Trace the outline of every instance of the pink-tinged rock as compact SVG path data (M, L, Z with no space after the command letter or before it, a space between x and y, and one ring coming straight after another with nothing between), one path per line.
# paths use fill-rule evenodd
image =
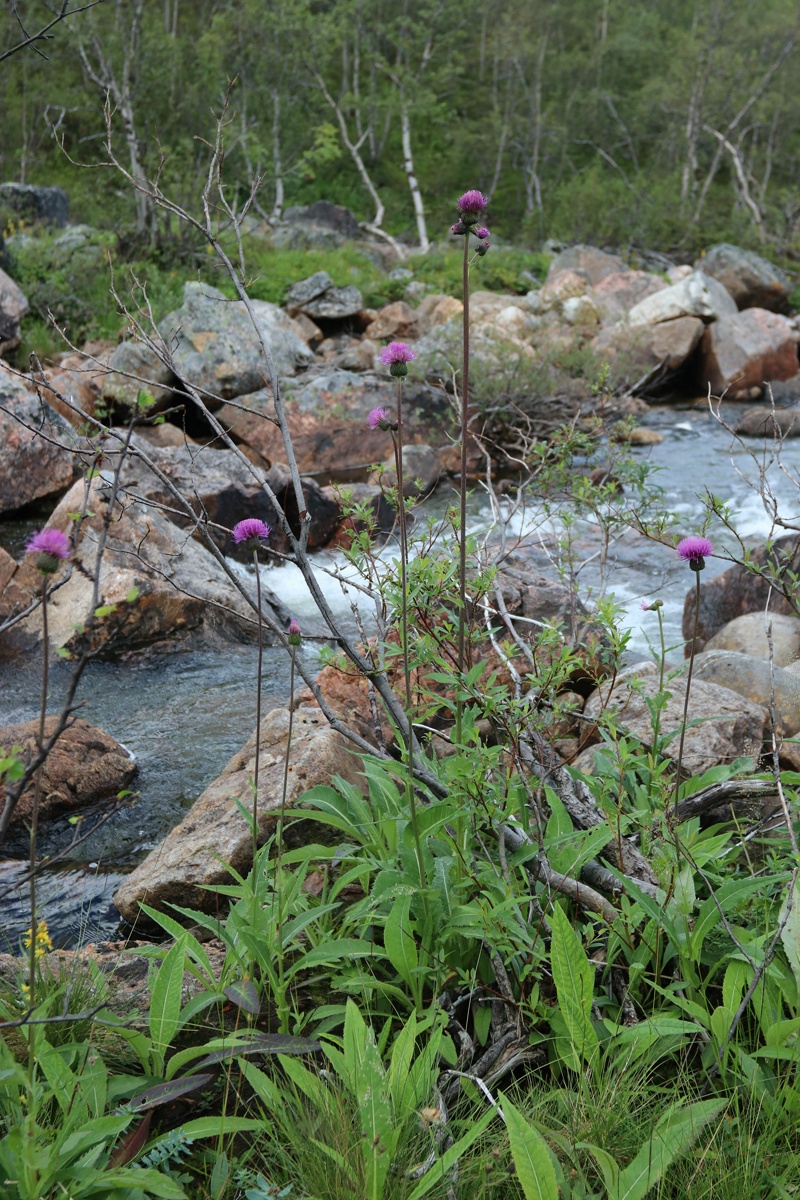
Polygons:
M367 327L366 336L371 339L400 338L413 338L417 336L417 326L416 313L406 302L401 300L387 305L380 309L375 320Z
M592 286L596 286L608 275L625 271L625 264L622 259L591 246L577 245L560 252L551 262L548 275L548 282L560 272L567 271L580 272Z
M2 593L14 574L17 568L17 564L13 557L0 546L0 593Z
M73 475L73 454L62 444L71 436L71 430L49 404L43 402L7 369L0 368L0 514L16 511L35 500L60 492L71 484Z
M587 292L589 285L586 276L574 270L564 270L550 275L539 293L543 308L548 308L572 298L583 295Z
M42 768L42 789L39 816L41 821L47 821L63 813L77 811L115 795L128 784L136 772L136 764L128 751L111 736L82 719L75 719L61 735ZM30 762L35 755L39 723L38 719L22 724L0 728L0 753L8 753L18 747L23 762ZM12 818L12 828L31 819L34 786L32 782L23 792ZM58 718L50 716L45 722L45 738L53 736Z
M647 297L666 288L664 280L645 271L630 270L614 272L604 277L593 289L592 297L604 323L615 322L625 316L631 308Z
M632 326L651 325L688 316L700 318L707 322L715 321L726 315L735 315L737 309L734 300L718 281L700 271L694 271L676 284L658 291L635 304L628 314L628 323Z
M591 344L596 352L614 362L617 370L624 364L627 368L629 383L638 382L639 387L646 390L649 384L662 384L685 365L701 340L705 326L702 320L696 317L683 317L654 325L632 328L623 321L603 329Z
M89 417L94 417L97 408L103 383L107 370L95 361L88 359L80 352L72 352L61 357L56 365L45 368L42 390L52 407L74 427L79 427L85 423L84 413ZM107 350L109 357L115 348L109 343Z
M684 769L691 774L699 774L718 764L731 762L744 755L758 758L769 717L765 708L723 686L697 679L691 685L682 762ZM584 711L587 718L597 718L606 710L614 711L619 729L647 743L652 740L652 714L647 702L657 695L659 690L659 674L655 663L641 663L624 671L609 685L603 685L589 697ZM664 756L674 762L678 758L680 742L675 734L683 723L687 678L672 676L665 687L669 699L661 713L661 736L674 735L663 749ZM597 732L587 728L587 736L593 742L600 740Z
M699 382L703 390L710 384L713 393L733 399L738 395L752 395L752 388L760 388L771 380L791 379L798 372L798 332L787 318L760 308L749 308L735 314L722 317L705 331L701 349L701 366Z
M0 268L0 355L19 346L20 338L20 323L29 306L28 299L19 287L4 271Z

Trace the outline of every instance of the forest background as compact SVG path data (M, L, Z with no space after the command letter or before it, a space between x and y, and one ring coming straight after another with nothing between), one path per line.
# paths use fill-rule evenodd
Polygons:
M72 218L102 227L132 227L154 247L170 245L169 229L109 171L77 171L62 151L83 164L105 161L103 98L110 91L120 148L135 175L160 173L164 189L189 208L200 189L212 111L219 112L231 80L233 120L227 132L228 177L245 197L254 178L264 175L258 201L262 216L277 218L283 206L325 199L345 205L366 222L377 216L363 174L373 183L387 232L416 243L435 238L451 223L453 199L466 186L480 186L491 199L492 228L501 239L536 246L548 238L693 255L717 240L769 248L772 258L800 255L800 56L797 45L798 9L792 0L470 0L123 0L102 0L52 29L53 37L6 59L0 76L0 178L30 183L62 184L71 196ZM0 55L19 43L21 28L38 29L60 5L10 2L0 14Z

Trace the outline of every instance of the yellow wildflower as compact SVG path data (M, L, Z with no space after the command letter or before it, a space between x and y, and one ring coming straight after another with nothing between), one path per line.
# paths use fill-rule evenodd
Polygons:
M40 960L47 952L52 950L53 947L47 924L45 920L40 920L37 924L35 943L35 957ZM32 929L29 927L24 936L24 945L26 949L30 949L32 942Z

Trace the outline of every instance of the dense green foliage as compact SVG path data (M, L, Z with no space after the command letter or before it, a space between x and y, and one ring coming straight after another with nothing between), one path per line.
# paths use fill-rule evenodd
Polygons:
M789 0L757 6L745 0L462 0L379 0L368 5L362 0L104 0L54 29L45 57L28 48L1 65L0 174L9 179L65 185L77 218L98 225L133 224L133 204L114 172L105 168L103 98L110 91L116 153L132 172L160 173L163 188L190 207L205 165L204 144L232 80L226 148L230 193L244 200L253 176L264 173L257 205L268 215L280 182L287 205L325 198L350 206L362 220L373 220L376 210L344 141L340 118L386 208L385 228L414 242L417 236L402 147L404 112L430 238L438 239L453 219L453 200L466 185L490 192L492 225L505 237L537 244L547 237L696 251L721 238L758 245L764 238L790 254L798 248L798 150L800 59L795 43L796 6ZM2 7L0 49L20 40L15 9L31 28L47 19L48 5L31 1ZM93 171L78 171L57 147L52 126L71 159L96 165Z

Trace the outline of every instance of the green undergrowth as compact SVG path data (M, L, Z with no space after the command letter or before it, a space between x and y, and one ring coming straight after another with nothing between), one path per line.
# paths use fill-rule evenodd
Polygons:
M87 340L118 340L128 327L120 308L140 305L144 288L156 322L180 305L184 282L199 278L220 288L233 299L236 292L208 255L188 248L175 257L122 243L112 234L95 229L73 249L63 247L65 231L52 232L6 224L6 232L11 234L7 250L11 275L30 299L30 310L22 325L22 344L15 354L17 363L25 363L32 352L45 359L67 348L61 333L78 346ZM266 239L252 235L247 238L248 290L252 298L282 304L288 287L318 271L326 271L337 286L355 285L362 293L366 307L377 308L403 297L408 279L392 280L380 256L353 243L328 251L277 249ZM549 260L548 255L510 248L497 248L481 266L481 288L523 294L533 286L523 271L543 281ZM432 291L461 296L461 258L458 247L446 247L393 264L407 268ZM234 244L227 244L228 252L235 253ZM114 300L112 285L121 302Z

